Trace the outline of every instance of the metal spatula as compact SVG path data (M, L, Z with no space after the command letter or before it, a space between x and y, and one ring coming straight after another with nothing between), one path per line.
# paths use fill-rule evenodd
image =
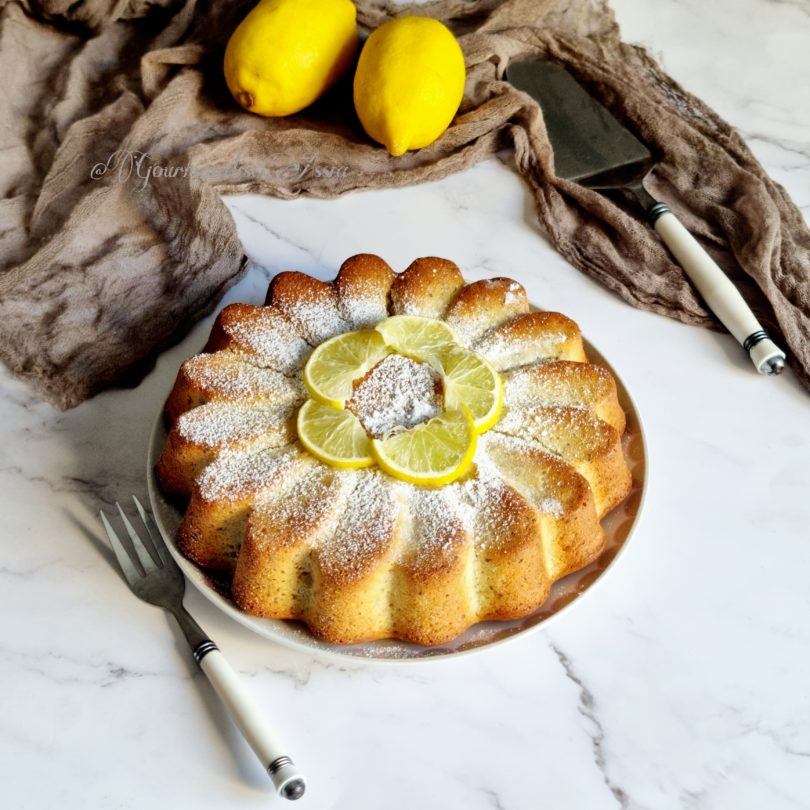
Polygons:
M531 95L540 105L554 154L555 171L558 176L600 191L621 190L633 196L641 206L648 220L680 264L706 303L748 353L759 373L778 374L784 369L785 355L768 336L734 285L664 203L656 201L644 188L643 181L656 164L652 154L634 135L625 128L562 67L553 63L533 60L511 63L507 70L507 79L518 89Z

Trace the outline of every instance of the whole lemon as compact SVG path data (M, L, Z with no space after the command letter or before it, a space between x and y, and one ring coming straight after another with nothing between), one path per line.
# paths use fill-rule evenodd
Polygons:
M224 72L227 84L235 99L247 110L265 116L283 116L297 112L311 104L326 91L349 66L357 48L356 8L350 0L261 0L235 30L227 45L224 60Z
M373 32L363 46L354 80L354 103L359 118L367 134L384 145L393 156L399 156L411 149L421 148L435 141L448 127L462 100L465 82L465 67L463 53L456 39L446 26L430 18L407 16L389 21Z

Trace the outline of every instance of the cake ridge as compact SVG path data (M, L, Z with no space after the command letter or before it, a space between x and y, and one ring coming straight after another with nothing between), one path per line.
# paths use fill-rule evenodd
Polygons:
M268 367L288 376L294 376L302 367L312 348L306 340L297 324L289 319L284 312L273 306L260 306L240 304L232 304L222 310L216 320L205 350L212 353L226 348L242 356L246 361L261 367Z

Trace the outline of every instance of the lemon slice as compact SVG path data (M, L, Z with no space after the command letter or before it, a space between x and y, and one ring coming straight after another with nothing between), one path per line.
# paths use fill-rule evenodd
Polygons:
M459 478L469 470L475 452L477 439L471 414L465 407L448 411L408 430L396 433L382 440L371 439L373 452L380 467L391 476L418 485L439 487L449 483Z
M500 417L503 405L503 384L499 375L492 365L480 354L459 346L454 346L441 355L441 363L444 386L445 408L457 408L465 405L472 414L476 433L481 434L490 429Z
M354 380L364 375L389 352L380 334L373 330L360 330L342 334L325 341L314 350L304 368L304 381L312 397L325 405L341 410L352 394L352 384Z
M349 410L340 410L309 399L299 410L297 420L297 430L300 441L309 452L325 463L340 468L353 468L370 466L375 462L371 452L371 443L359 420Z
M451 327L443 321L412 315L397 315L380 322L375 327L387 346L394 351L417 360L428 362L435 367L438 365L438 358L452 346L457 343L457 339Z

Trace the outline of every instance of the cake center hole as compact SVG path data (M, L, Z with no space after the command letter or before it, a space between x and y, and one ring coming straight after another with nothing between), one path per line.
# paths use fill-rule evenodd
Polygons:
M397 354L387 356L373 367L365 376L355 381L353 395L345 406L357 416L367 433L374 438L382 438L398 428L411 428L441 413L443 408L443 386L440 378L429 365Z

